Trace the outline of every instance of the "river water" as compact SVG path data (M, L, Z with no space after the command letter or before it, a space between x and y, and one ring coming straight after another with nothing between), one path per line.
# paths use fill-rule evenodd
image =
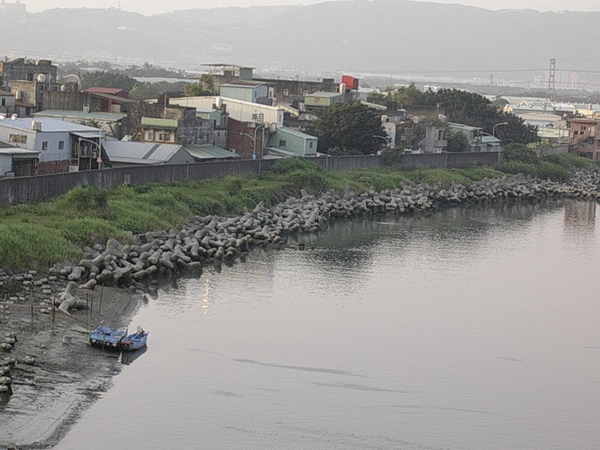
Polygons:
M600 296L596 271L600 263L600 244L595 203L569 202L564 203L448 209L431 215L338 222L321 234L302 237L307 249L255 250L247 260L162 289L144 305L132 322L150 330L148 350L123 368L108 391L86 412L56 449L108 448L195 449L600 449Z

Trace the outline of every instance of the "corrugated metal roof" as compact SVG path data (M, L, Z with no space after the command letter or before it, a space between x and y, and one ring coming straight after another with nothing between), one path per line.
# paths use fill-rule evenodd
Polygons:
M297 153L286 149L284 149L277 147L268 147L269 153L274 153L282 155L288 157L295 157L302 156Z
M387 110L387 107L382 105L377 104L361 100L360 103L372 109L384 111Z
M16 147L4 147L0 148L0 154L7 155L16 155L32 157L36 157L38 156L40 152L39 152L32 150Z
M90 131L95 131L98 135L98 129L91 127L52 118L40 117L35 119L29 118L8 119L0 120L0 125L17 129L30 130L31 126L33 120L40 122L42 126L42 132L59 132Z
M311 94L309 94L305 97L314 97L327 98L331 98L336 97L344 95L336 92L324 92L318 91L320 92L315 92Z
M196 159L223 159L240 158L240 155L218 147L211 145L200 145L196 146L184 146L184 148L190 155Z
M65 118L98 120L109 121L115 121L122 120L127 114L120 114L104 112L94 112L84 113L83 111L73 110L45 110L33 114L34 117L46 117L55 118L63 120Z
M104 136L104 132L102 130L98 129L96 131L72 132L71 134L75 135L76 136L88 139L91 138L98 138L102 136Z
M158 127L173 128L177 128L178 122L176 119L164 119L160 118L142 117L141 124L143 126Z
M169 161L182 147L181 145L171 144L163 144L117 141L104 141L103 146L111 161L116 162L143 164L163 164Z
M317 139L317 137L308 134L288 127L279 127L277 131L286 134L302 138L303 139Z

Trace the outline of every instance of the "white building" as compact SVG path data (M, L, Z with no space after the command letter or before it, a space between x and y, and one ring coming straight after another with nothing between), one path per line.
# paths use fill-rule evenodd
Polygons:
M111 163L102 151L101 144L104 135L103 131L95 128L50 118L40 118L36 119L26 118L5 118L0 120L0 140L16 147L32 150L40 154L39 174L44 174L83 170L96 170Z

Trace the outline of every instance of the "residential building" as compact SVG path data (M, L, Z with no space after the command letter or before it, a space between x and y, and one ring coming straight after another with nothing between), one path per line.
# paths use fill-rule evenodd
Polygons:
M265 154L266 142L268 141L269 125L263 122L250 122L240 121L230 117L228 122L229 126L227 137L227 149L240 155L241 159L262 159Z
M320 81L315 81L301 80L297 78L268 78L254 77L253 68L235 65L217 64L212 64L204 66L213 78L217 88L225 84L241 83L246 84L263 84L269 86L273 91L273 97L276 101L272 104L292 104L296 105L304 101L305 96L319 91L326 92L338 92L340 84L336 82L334 78L324 78ZM353 85L349 78L353 77L348 77L347 81Z
M15 97L12 93L5 91L0 90L0 113L8 116L17 113L15 103Z
M448 122L448 127L452 133L462 133L466 138L468 145L468 151L475 152L495 152L503 150L501 143L501 140L482 131L482 129L478 127L469 126L462 124Z
M203 96L201 97L182 97L169 99L171 105L177 105L191 107L201 110L212 109L223 110L228 114L230 118L242 122L255 122L271 124L274 123L278 127L283 126L285 112L283 108L265 105L217 96Z
M106 140L103 145L109 158L115 166L138 165L156 165L193 163L196 160L185 149L183 145L177 144L166 144L135 142L130 142L114 140Z
M196 117L200 119L211 121L213 122L213 131L211 144L222 149L227 149L228 118L228 114L223 111L215 109L196 109Z
M269 135L269 143L268 151L269 155L278 155L286 157L299 157L316 156L317 152L318 138L290 128L284 127L280 127L273 133Z
M348 102L348 97L346 93L334 92L324 92L320 91L309 94L304 97L304 104L307 109L321 109L330 107L336 104Z
M223 97L240 100L253 103L258 103L266 105L274 106L275 102L274 95L274 89L268 85L262 84L257 85L251 84L223 84L220 88L220 96Z
M48 91L56 91L60 90L61 86L57 81L57 66L53 65L51 61L47 60L41 60L34 62L28 62L24 58L21 58L11 61L0 62L0 86L8 89L15 95L17 106L23 108L22 112L28 115L32 112L43 109L44 94Z
M57 119L73 123L90 126L101 129L105 132L107 136L112 136L118 139L123 137L122 129L124 120L128 115L121 113L111 113L98 111L86 112L79 110L72 111L68 110L44 110L33 114L34 118L40 118L44 117Z
M0 120L0 140L16 147L31 150L39 153L40 162L37 173L42 174L84 170L94 170L111 166L110 161L102 149L104 132L98 129L51 118L40 118L36 119L24 118Z
M19 147L2 142L0 142L0 178L5 177L10 177L31 176L36 173L39 162L39 152Z
M571 131L571 152L579 156L586 157L595 161L600 161L600 134L599 130L600 124L600 120L596 119L575 118L569 120Z
M145 116L141 118L141 122L139 128L139 134L141 142L167 143L187 145L199 145L213 143L214 122L211 120L206 120L197 117L195 108L170 105L162 108L161 117L152 117Z
M79 110L87 113L92 112L106 112L118 114L126 113L131 105L137 103L125 97L123 93L128 94L120 89L100 88L93 88L82 91L77 90L75 86L69 90L45 92L43 108L50 110L66 110L70 111ZM115 95L108 92L114 92L119 95Z
M39 60L31 63L24 58L19 58L11 61L0 62L0 86L8 87L12 81L34 81L42 79L48 83L55 83L57 80L57 66L52 64L51 60Z

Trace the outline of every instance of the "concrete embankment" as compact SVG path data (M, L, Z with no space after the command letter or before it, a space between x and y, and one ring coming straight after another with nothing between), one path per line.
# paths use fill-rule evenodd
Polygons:
M97 284L141 289L148 280L189 272L201 273L203 264L220 264L243 256L254 246L283 246L289 234L322 230L331 219L355 217L361 215L399 214L430 210L446 205L470 203L535 200L552 197L582 198L596 200L600 197L598 190L600 175L598 171L574 173L571 183L566 184L520 176L511 176L492 180L486 179L467 186L456 184L444 188L440 185L407 185L393 190L373 191L360 194L348 191L341 195L331 191L319 196L312 196L303 192L301 198L291 198L269 209L260 203L252 210L235 217L193 217L178 229L134 236L135 244L122 244L112 239L105 245L86 249L89 257L72 266L66 265L51 269L51 275L62 276L92 290Z

